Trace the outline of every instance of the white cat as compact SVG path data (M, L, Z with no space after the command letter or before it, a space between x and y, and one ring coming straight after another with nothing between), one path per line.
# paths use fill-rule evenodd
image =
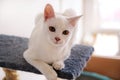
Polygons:
M30 38L28 48L24 53L24 55L23 55L26 61L32 65L42 73L45 75L48 80L57 80L57 74L54 70L53 67L58 70L59 70L65 67L64 62L69 56L70 55L71 47L72 47L75 40L74 41L76 29L76 24L78 20L81 16L76 16L74 12L75 11L69 10L67 11L63 14L55 14L53 9L51 5L49 4L47 4L44 10L44 14L39 14L36 19L35 24L35 28L32 33ZM53 66L51 66L47 64L51 64ZM70 16L72 17L69 17Z

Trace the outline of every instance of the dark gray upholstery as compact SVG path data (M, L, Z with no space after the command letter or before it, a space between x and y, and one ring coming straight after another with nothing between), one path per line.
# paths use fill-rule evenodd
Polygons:
M28 43L28 39L26 38L14 36L2 35L0 35L0 66L3 67L12 69L16 70L20 70L30 72L37 73L39 74L40 72L32 66L25 61L23 57L23 53L27 48ZM81 45L76 45L72 48L71 52L71 56L65 61L65 68L61 70L57 71L55 72L57 72L59 77L67 79L72 79L78 77L81 73L87 62L91 55L94 50L93 47L89 46Z

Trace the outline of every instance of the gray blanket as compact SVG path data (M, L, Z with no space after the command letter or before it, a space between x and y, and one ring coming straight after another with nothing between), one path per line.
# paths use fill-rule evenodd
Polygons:
M2 35L0 35L0 66L3 67L12 69L16 70L20 70L29 72L38 73L36 74L41 74L38 70L31 65L27 63L23 57L23 53L27 48L28 43L28 39L26 38L14 36ZM71 52L71 56L65 61L65 68L61 70L56 70L56 71L58 75L58 77L66 79L73 79L79 76L80 76L81 73L86 64L89 59L91 55L94 50L93 47L89 46L81 45L76 45L72 48Z

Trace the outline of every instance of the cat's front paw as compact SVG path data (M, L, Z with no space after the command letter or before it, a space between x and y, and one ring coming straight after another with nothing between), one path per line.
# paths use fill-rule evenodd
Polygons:
M54 76L51 74L52 75L48 77L47 80L57 80L57 76Z
M56 70L60 70L64 68L65 66L64 62L60 61L56 62L55 61L52 65Z
M57 74L54 70L53 72L50 72L50 73L46 75L47 80L57 80Z

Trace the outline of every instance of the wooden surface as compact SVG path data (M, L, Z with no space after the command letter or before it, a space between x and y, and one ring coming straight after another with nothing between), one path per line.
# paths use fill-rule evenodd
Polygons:
M114 80L120 80L120 57L113 58L107 57L103 57L93 56L89 62L88 63L85 69L85 70L93 72L96 72L107 76L113 79Z

